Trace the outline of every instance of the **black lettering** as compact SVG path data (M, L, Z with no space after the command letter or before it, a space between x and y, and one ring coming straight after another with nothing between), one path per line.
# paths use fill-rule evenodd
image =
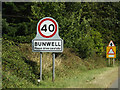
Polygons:
M54 30L54 25L52 24L50 24L49 27L48 27L50 32L53 32ZM50 29L51 25L53 27L52 30Z
M56 42L55 41L55 46L58 46Z
M38 42L38 45L41 46L41 44L42 43Z
M61 46L60 43L61 42L58 42L58 46Z
M47 46L50 46L51 42L49 42L48 41Z
M52 46L54 46L54 42L52 42Z
M35 46L37 46L37 42L35 42Z
M46 42L44 42L43 41L42 46L46 46Z

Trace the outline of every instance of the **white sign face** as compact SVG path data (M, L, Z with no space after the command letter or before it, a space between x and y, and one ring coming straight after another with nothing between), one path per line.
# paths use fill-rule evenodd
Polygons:
M46 20L48 21L45 21L42 23L40 27L40 31L43 35L48 36L52 36L50 35L54 34L55 30L55 26L53 22Z
M112 40L111 40L108 46L115 46Z
M53 20L50 18L46 18L42 20L38 23L38 30L41 36L45 38L49 38L54 36L56 34L57 30L57 23Z
M38 22L37 27L37 33L36 37L32 40L32 51L35 52L63 52L63 40L59 37L58 30L58 23L52 18L50 17L46 17L42 19Z
M63 44L62 40L56 40L58 39L54 40L47 40L43 41L45 40L38 40L40 39L36 40L38 39L34 40L34 42L32 43L34 43L33 47L34 51L39 52L37 51L42 52L47 52L45 51L54 52L62 52L63 48Z

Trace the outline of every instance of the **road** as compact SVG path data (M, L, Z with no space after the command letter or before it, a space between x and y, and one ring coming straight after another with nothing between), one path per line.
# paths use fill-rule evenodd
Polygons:
M118 79L116 80L111 84L110 88L118 88ZM119 79L120 81L120 78Z
M120 72L119 70L118 72L118 77L110 86L110 88L119 88L119 90L120 90L120 84L119 86L120 80ZM119 69L120 70L120 66Z
M118 88L118 81L116 81L118 77L118 67L113 67L113 68L112 67L111 68L110 67L108 67L108 70L99 74L100 74L95 76L95 79L93 81L90 82L91 84L96 85L96 87L92 87L92 88L112 88L113 87L114 88L114 87L117 87ZM116 82L115 81L116 81ZM115 83L115 84L114 83ZM112 85L113 85L113 86Z
M100 69L96 69L96 72L94 69L92 73L89 72L87 73L89 73L88 76L86 74L85 75L84 77L83 75L84 81L83 79L84 85L83 83L79 83L82 81L81 78L79 82L79 78L78 77L76 81L78 82L73 81L75 82L73 83L77 83L75 84L77 85L71 84L71 86L67 88L108 88L108 90L109 90L110 87L110 90L114 90L112 89L115 88L115 90L117 90L118 86L118 81L116 81L118 77L118 67L107 67L106 70L102 71ZM89 76L92 76L92 79L88 80L89 79L85 77L88 77ZM93 72L93 76L92 74ZM84 82L85 81L87 82Z

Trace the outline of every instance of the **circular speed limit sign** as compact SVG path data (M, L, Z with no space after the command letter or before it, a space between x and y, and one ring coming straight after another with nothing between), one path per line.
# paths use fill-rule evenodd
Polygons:
M57 25L55 21L53 19L49 18L46 18L42 20L38 23L38 31L41 36L45 38L49 38L54 36L56 34L57 30Z

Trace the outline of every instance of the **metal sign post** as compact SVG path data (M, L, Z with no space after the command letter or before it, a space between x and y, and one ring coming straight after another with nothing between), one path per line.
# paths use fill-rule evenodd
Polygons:
M52 75L53 73L52 78L53 83L55 79L55 52L63 52L63 40L60 38L59 33L59 28L58 24L56 20L50 17L46 17L44 18L43 18L38 22L37 27L37 32L36 36L32 41L32 51L35 52L40 52L40 79L38 81L39 83L42 79L42 52L54 52L52 53L53 57L53 66Z
M55 53L52 53L53 57L52 60L53 58L53 67L52 70L53 68L52 75L52 80L54 83L55 77Z
M115 59L113 57L113 67L115 63Z
M110 67L110 57L108 61L109 65Z
M42 52L40 52L40 80L42 80Z
M111 40L108 45L106 49L106 58L108 58L109 67L112 63L114 67L115 62L114 61L116 57L116 49L115 45L112 40ZM112 62L110 61L111 57L113 59Z
M38 79L38 81L39 83L42 79L42 52L40 52L40 79Z

